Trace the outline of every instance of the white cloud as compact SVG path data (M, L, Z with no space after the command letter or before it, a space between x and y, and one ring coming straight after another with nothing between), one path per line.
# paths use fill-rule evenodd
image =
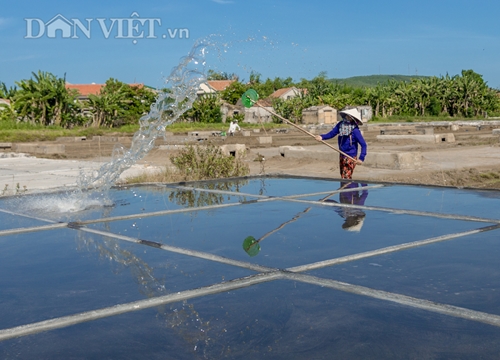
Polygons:
M212 0L212 1L217 3L220 4L230 4L234 2L235 1L229 0Z

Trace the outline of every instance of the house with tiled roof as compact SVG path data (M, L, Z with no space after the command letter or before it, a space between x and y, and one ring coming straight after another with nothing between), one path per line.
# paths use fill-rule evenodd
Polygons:
M273 121L272 114L268 111L275 112L271 100L267 99L259 99L256 104L256 105L249 108L245 107L241 99L239 99L235 106L241 110L240 112L244 114L244 122L247 123L257 124L262 123L269 123Z
M78 92L79 96L78 95L78 100L87 100L91 94L94 95L98 95L103 87L106 85L104 84L94 84L96 83L88 84L72 84L66 83L66 89L69 90L75 90Z
M0 110L1 110L5 107L10 107L11 103L10 100L6 99L4 99L0 98Z
M273 104L273 100L278 99L289 99L299 95L301 91L295 87L290 87L286 88L280 89L271 94L268 98L259 99L257 103L258 106L253 106L249 108L243 107L241 99L235 105L239 105L243 108L244 114L244 123L269 123L273 121L272 114L268 111L274 112Z
M199 89L197 93L199 95L214 93L219 92L224 90L229 86L236 80L210 80L206 82L201 84Z
M276 90L275 92L270 95L270 98L279 98L285 100L292 98L299 95L301 91L298 88L294 87L287 87L289 88L284 88Z

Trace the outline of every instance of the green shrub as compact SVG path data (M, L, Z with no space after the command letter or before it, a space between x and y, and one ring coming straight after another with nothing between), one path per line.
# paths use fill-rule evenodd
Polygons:
M490 179L488 180L498 179L500 178L500 174L499 173L491 172L486 172L488 173L484 173L480 174L480 177L484 179Z
M249 167L236 157L223 155L219 147L210 144L205 146L188 146L177 155L172 156L170 159L172 163L181 174L184 180L199 180L214 179L232 177L245 176L250 172Z

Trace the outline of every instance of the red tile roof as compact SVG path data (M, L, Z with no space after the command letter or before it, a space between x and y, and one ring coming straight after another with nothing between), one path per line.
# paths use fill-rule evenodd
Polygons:
M87 96L91 94L96 95L100 94L101 88L105 86L105 84L66 84L66 89L73 89L77 90L79 94L83 96Z
M211 87L216 91L221 91L223 90L232 84L235 80L211 80L206 82L209 84L210 88Z
M272 101L271 101L268 99L259 99L257 102L258 105L266 107L271 107L273 106Z
M295 88L293 87L287 87L289 88L284 88L276 90L275 92L270 95L270 97L277 98L281 97L282 95L291 90Z

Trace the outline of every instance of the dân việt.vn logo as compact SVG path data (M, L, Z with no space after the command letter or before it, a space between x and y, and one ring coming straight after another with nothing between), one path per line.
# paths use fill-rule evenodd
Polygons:
M189 30L185 28L162 28L162 20L159 18L141 18L137 12L133 12L129 18L85 18L83 21L77 18L73 18L69 19L60 14L58 14L46 22L38 18L25 18L26 24L26 39L38 39L43 37L52 38L59 38L76 39L85 38L89 39L93 36L99 35L106 39L110 38L119 39L130 39L135 44L138 39L189 39Z

